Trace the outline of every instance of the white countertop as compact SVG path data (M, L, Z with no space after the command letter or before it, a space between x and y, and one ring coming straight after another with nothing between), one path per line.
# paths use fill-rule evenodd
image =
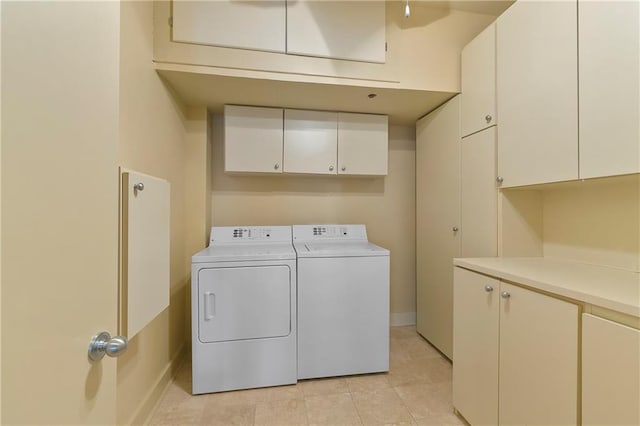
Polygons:
M640 317L640 273L636 272L565 260L539 257L533 258L496 258L460 258L454 259L454 265L505 280L586 303L599 306L630 315Z

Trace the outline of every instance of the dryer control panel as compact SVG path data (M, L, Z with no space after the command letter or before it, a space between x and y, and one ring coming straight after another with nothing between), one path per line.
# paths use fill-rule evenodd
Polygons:
M365 225L332 225L293 225L293 239L297 241L317 240L367 240L366 228Z
M263 243L275 242L279 243L286 242L291 242L292 239L291 226L234 226L232 227L211 227L210 245L221 243L227 244L232 243L254 243L258 242Z

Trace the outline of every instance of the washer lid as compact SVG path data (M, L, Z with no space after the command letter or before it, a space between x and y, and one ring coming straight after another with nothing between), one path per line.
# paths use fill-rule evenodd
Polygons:
M315 258L338 257L358 257L381 256L389 256L390 252L386 249L365 241L349 241L337 242L334 241L330 242L302 242L293 244L299 258Z
M220 262L257 260L261 261L276 260L293 260L297 257L291 243L276 244L270 243L268 244L218 244L207 248L199 252L192 256L192 263Z

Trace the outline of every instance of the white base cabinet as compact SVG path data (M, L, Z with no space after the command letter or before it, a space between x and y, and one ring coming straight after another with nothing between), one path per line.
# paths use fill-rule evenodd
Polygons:
M459 268L454 268L454 306L453 315L454 319L453 340L453 405L471 425L498 425L498 391L499 317L500 309L499 290L500 282L496 279Z
M623 325L588 314L583 314L582 326L582 425L640 425L640 330Z
M453 405L472 424L552 424L557 425L578 424L578 306L573 304L460 268L454 268L454 342L453 365Z

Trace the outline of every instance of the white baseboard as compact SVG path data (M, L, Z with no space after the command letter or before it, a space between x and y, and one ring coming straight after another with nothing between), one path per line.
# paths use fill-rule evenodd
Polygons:
M391 313L390 318L390 326L399 326L416 325L416 312L403 312L401 313Z

